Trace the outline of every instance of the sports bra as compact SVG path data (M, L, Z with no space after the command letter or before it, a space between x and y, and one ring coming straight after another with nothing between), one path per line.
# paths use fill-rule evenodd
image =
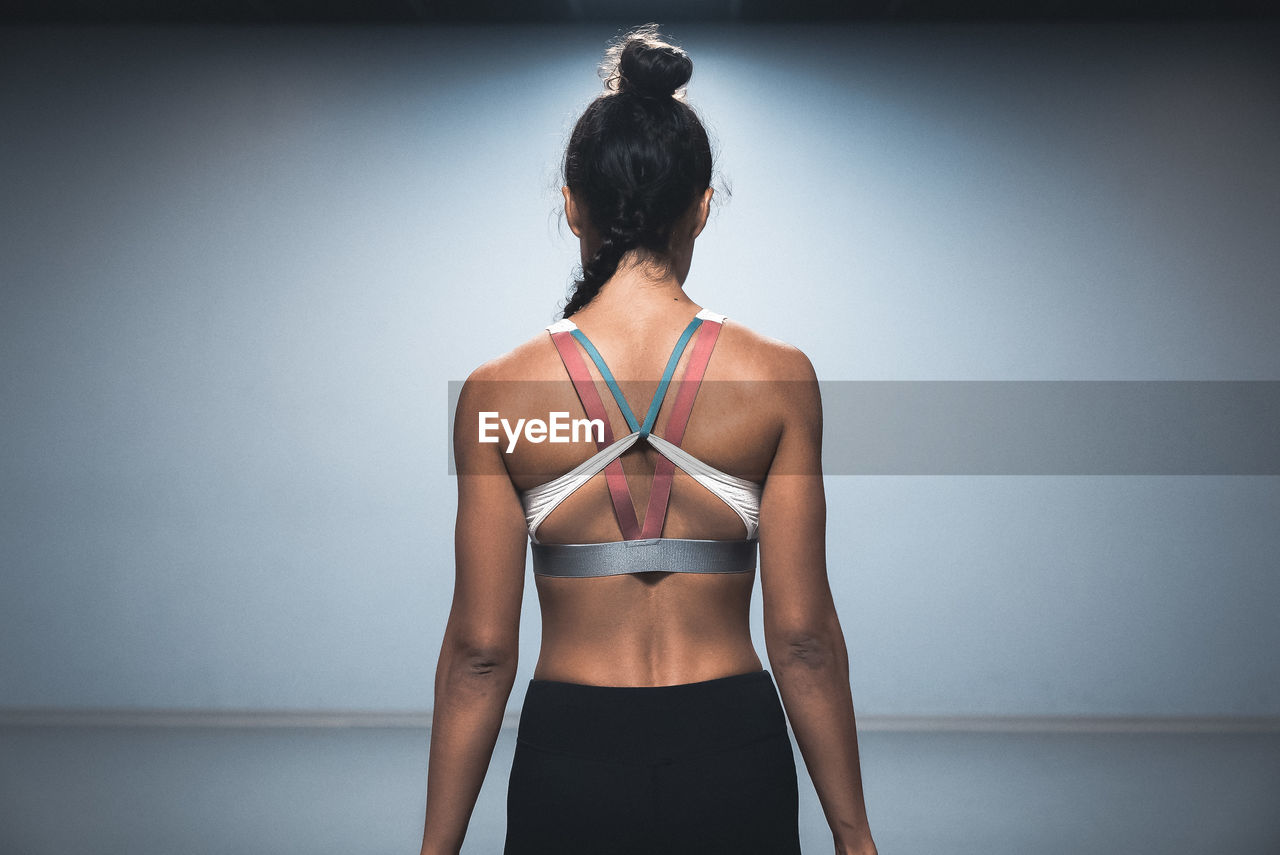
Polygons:
M619 575L652 571L699 573L735 573L755 570L761 485L718 470L680 449L680 442L709 358L726 316L703 309L694 316L677 341L643 422L638 422L606 364L586 335L568 318L546 325L588 418L600 420L604 427L594 455L566 474L520 493L530 537L534 572L539 575L577 577ZM562 501L603 470L624 540L589 544L547 544L537 540L537 528ZM705 540L661 537L675 468L680 468L734 510L745 524L746 537L739 540ZM643 522L638 521L619 456L642 439L660 453ZM632 432L614 441L609 420L593 380L574 342L580 344L595 364ZM651 432L682 353L697 335L673 404L665 438Z

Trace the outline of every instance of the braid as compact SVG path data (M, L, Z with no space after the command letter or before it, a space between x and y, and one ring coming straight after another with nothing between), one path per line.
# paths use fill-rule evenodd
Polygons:
M598 293L605 282L614 275L622 258L635 244L635 237L621 228L614 226L605 236L600 246L584 267L582 277L575 282L574 291L563 310L563 317L567 318L590 303Z

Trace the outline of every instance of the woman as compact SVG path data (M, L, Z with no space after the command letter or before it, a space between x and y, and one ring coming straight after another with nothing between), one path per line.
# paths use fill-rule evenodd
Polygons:
M813 367L802 352L697 305L683 290L695 240L706 223L711 199L712 155L706 131L681 96L693 63L649 26L624 35L605 55L606 91L587 108L572 133L564 159L564 215L581 245L582 273L559 321L471 374L459 396L454 439L459 488L454 599L437 668L423 855L458 852L513 688L526 547L530 539L543 628L541 650L524 701L508 788L505 855L533 853L799 853L797 775L785 720L789 718L841 853L875 853L864 809L846 648L826 578L820 399ZM748 622L758 547L769 673L753 648ZM596 428L568 442L550 442L557 412ZM498 441L480 441L484 413ZM536 418L544 428L519 431Z

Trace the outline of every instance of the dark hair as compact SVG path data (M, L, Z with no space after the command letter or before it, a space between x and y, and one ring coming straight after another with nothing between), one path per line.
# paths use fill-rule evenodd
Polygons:
M599 71L607 90L593 101L578 120L569 139L563 162L564 183L603 242L585 265L562 312L565 318L587 305L614 274L625 253L635 250L645 261L666 264L673 227L711 183L713 158L707 132L694 110L683 99L681 91L692 76L693 63L685 51L661 39L655 23L626 32L610 44Z

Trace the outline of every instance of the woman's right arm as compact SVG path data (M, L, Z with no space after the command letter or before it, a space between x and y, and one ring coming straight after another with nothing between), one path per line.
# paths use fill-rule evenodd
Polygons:
M876 850L868 825L863 794L847 650L829 586L825 560L826 509L821 467L822 412L817 378L806 355L787 345L781 362L787 382L780 382L782 434L762 492L759 531L760 569L765 637L768 659L797 742L833 834L836 852L874 855Z

